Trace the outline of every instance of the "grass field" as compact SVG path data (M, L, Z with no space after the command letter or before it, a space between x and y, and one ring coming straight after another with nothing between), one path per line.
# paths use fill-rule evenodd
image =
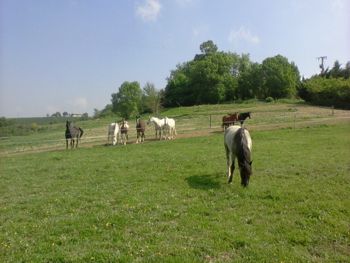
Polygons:
M141 145L131 144L124 147L107 147L97 143L74 151L55 150L3 155L0 160L0 262L234 262L349 262L350 254L350 125L349 121L329 124L317 121L317 117L311 118L306 127L300 126L294 129L293 119L281 125L278 116L286 111L274 109L264 111L271 114L267 122L278 125L271 130L259 129L259 119L251 122L253 145L253 174L248 189L241 188L239 176L236 170L232 186L226 183L223 138L219 128L203 137L179 138L173 141L153 141ZM182 116L182 125L186 126L191 114ZM291 107L284 105L287 110Z

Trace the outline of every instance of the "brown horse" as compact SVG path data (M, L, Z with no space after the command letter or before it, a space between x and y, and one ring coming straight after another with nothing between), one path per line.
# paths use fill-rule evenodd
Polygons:
M145 138L145 135L146 125L145 121L140 119L140 117L137 117L136 120L136 124L137 138L136 143L137 143L141 142L140 143L144 142Z
M224 130L230 126L230 125L234 125L235 121L238 121L238 116L240 115L236 112L232 114L230 114L223 116L222 121L222 126Z
M124 120L120 123L119 127L120 126L121 142L122 144L126 145L126 144L128 140L128 134L129 126L127 121L125 120Z

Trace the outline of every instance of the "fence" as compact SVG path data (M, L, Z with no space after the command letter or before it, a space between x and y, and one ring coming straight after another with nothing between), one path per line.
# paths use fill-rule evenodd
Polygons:
M252 118L245 121L245 126L251 130L264 130L282 128L290 128L295 129L301 127L350 121L350 112L325 108L317 108L301 107L296 108L278 109L271 110L271 109L252 112ZM49 134L39 134L35 137L30 136L8 137L1 138L0 143L0 156L5 156L9 154L25 152L65 149L64 129L60 132L53 132ZM222 131L222 118L225 114L222 112L214 112L210 114L198 114L182 116L175 116L178 137L203 136ZM108 123L99 127L84 129L84 134L79 143L80 147L89 147L107 144L107 131ZM136 142L136 131L134 123L130 121L129 142ZM146 141L153 141L155 137L154 127L148 126L146 132Z

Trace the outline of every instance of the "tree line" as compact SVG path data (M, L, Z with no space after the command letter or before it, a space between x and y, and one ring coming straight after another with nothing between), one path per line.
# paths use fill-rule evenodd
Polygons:
M332 106L341 108L350 109L350 62L347 62L344 68L342 68L340 62L336 61L331 69L328 68L324 71L317 75L315 75L308 79L303 80L299 89L298 95L304 100L313 104L324 106Z
M151 83L147 83L142 89L137 81L131 82L125 82L118 88L118 92L112 94L111 104L107 105L102 111L95 110L95 116L102 116L114 112L125 118L148 112L158 114L161 107L189 106L203 104L213 104L253 99L270 101L275 99L300 97L308 102L323 105L332 105L342 107L350 106L350 88L349 79L350 61L344 69L337 60L332 69L327 69L320 74L307 79L301 78L298 68L294 62L289 62L287 58L281 55L267 58L260 63L252 62L247 54L240 54L229 52L219 51L215 43L210 40L200 44L200 53L195 55L192 60L178 64L167 79L167 83L164 89L159 90Z

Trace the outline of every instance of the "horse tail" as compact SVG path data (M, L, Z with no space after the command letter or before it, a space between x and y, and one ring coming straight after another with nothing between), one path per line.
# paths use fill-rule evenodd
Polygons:
M84 132L83 129L82 130L79 126L80 134L80 139L82 137Z

